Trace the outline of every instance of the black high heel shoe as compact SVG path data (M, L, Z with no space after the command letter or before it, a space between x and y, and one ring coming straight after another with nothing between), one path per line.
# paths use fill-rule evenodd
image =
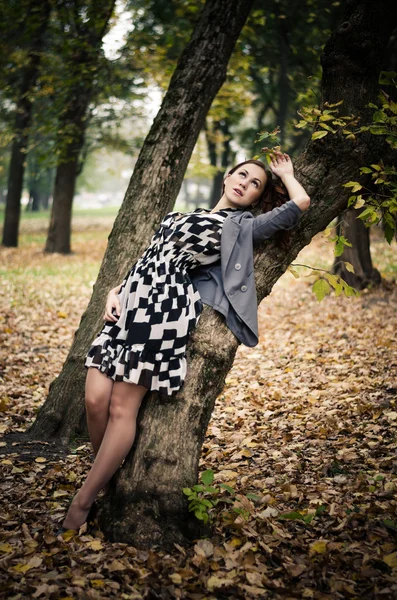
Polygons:
M96 502L94 501L89 510L86 521L88 523L92 522L96 517L98 512L98 506ZM61 526L55 534L56 536L57 537L62 534L69 530L70 529L63 527L61 524ZM70 500L68 505L66 509L65 516L62 521L62 524L65 519L74 498L71 499L73 500ZM87 534L88 532L90 528L88 528L87 530ZM77 531L79 530L75 530L73 531Z

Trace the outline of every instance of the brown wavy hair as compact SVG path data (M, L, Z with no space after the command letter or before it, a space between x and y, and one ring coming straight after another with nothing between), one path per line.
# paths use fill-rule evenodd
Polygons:
M255 213L266 213L277 207L279 207L286 203L290 199L287 191L280 178L273 174L261 160L250 159L242 162L229 169L228 174L232 174L246 164L253 164L258 166L263 169L267 177L265 187L257 203L252 207ZM290 237L289 231L284 230L277 233L274 237L277 244L284 247L288 246L289 237ZM223 185L222 196L224 192L224 187Z

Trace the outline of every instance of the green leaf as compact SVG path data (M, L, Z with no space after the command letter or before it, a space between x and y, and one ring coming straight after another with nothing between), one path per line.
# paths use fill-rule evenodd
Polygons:
M222 483L218 485L220 486L219 487L226 489L230 494L235 495L235 493L234 489L230 486L226 484Z
M368 173L372 173L372 169L368 167L361 167L360 170L361 173L364 174Z
M246 496L247 498L255 501L259 501L261 500L261 496L258 495L253 493L250 493L246 494Z
M397 77L397 73L393 71L381 71L379 77L379 84L388 85L390 85L394 83L394 81Z
M303 515L299 512L297 511L293 511L289 513L283 513L278 516L278 519L285 520L304 520L305 515Z
M354 288L350 286L345 282L344 281L344 286L343 290L345 294L346 297L351 297L359 295L359 292Z
M191 488L183 488L183 490L182 490L184 494L188 496L192 495L192 492Z
M390 245L394 237L394 228L387 224L386 223L384 230L384 235L386 240L389 244Z
M378 123L378 122L383 123L385 122L386 115L385 114L382 110L377 110L379 111L374 112L373 117L373 122Z
M357 197L354 195L353 195L349 197L348 202L348 207L349 207L354 204L354 201L355 203Z
M362 190L362 185L358 182L354 181L350 181L342 185L342 187L352 188L352 191L353 193L359 191L361 188Z
M314 132L311 137L312 140L316 140L324 137L329 133L326 131L316 131L318 132Z
M337 258L338 257L342 255L344 250L344 245L339 238L336 242L334 250L334 254Z
M214 472L211 470L209 469L201 473L201 479L205 485L211 485L214 479Z
M316 297L319 302L324 299L325 296L330 293L330 287L327 281L321 278L320 278L313 284L312 289L312 290Z
M370 206L369 206L361 212L358 216L359 219L365 220L365 219L373 217L373 216L376 212L374 208Z

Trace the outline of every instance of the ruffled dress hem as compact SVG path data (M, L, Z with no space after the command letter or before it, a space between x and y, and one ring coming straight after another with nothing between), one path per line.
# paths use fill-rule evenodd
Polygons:
M96 368L114 381L132 383L145 387L149 390L159 392L160 396L168 397L180 390L184 382L187 367L185 355L175 355L175 351L169 352L151 352L143 345L129 345L103 334L96 339L96 343L90 349L85 361L85 368Z

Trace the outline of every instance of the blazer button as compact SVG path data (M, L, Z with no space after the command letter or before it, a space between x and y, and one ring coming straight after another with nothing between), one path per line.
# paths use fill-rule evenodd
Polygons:
M242 285L240 289L242 292L246 292L248 288L247 287L246 285Z
M241 265L240 263L236 263L235 266L235 270L239 270L241 269Z

